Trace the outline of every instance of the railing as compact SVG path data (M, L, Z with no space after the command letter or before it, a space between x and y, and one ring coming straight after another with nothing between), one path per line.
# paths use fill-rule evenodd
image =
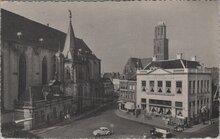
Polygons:
M64 98L59 98L50 100L46 100L32 101L34 102L28 101L24 101L22 104L20 103L21 104L16 106L32 107L38 107L48 105L59 104L59 103L61 104L65 102L67 101L65 100L73 101L74 103L75 99L71 97L66 97Z

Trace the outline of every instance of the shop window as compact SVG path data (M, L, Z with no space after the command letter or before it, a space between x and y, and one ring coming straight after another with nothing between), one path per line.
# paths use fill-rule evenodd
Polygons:
M176 81L176 93L178 94L182 94L182 81Z
M141 101L141 106L142 110L146 109L146 99L142 98Z
M149 84L150 88L150 92L154 92L154 81L150 81Z
M163 112L163 108L160 108L159 110L159 114L162 114Z
M144 91L145 93L146 89L146 81L142 81L142 91Z
M172 114L171 110L168 110L167 113L167 115L172 115Z

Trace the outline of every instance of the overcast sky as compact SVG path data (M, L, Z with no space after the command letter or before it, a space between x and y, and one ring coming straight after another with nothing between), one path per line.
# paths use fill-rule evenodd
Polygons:
M153 50L154 28L158 21L164 21L167 27L167 36L169 40L169 51L170 59L174 59L176 57L176 53L183 52L183 59L189 59L193 56L196 55L199 61L209 67L214 66L218 66L218 36L218 24L217 15L218 7L217 2L183 2L175 1L155 2L138 1L134 2L55 2L1 2L1 7L38 22L45 24L49 23L51 27L55 28L64 32L67 32L69 17L68 9L72 10L72 22L74 30L76 36L84 40L91 49L102 61L102 72L121 72L129 57L137 57L141 58L153 56Z

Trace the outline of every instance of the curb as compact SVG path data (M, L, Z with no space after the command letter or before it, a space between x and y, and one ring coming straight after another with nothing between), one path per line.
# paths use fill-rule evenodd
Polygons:
M143 124L149 125L152 126L156 126L160 128L167 128L165 129L169 128L170 130L174 130L170 128L172 127L170 127L160 125L150 124L152 123L147 123L132 119L125 117L127 116L123 116L119 113L121 112L117 112L120 110L116 110L115 113L118 117L132 121L137 122ZM211 126L212 125L208 125L206 126L205 126L201 128L197 129L193 131L186 131L191 129L189 129L189 128L184 130L183 132L188 133L196 132L197 131L204 128ZM213 120L216 122L214 123L218 122L218 119L217 118Z
M166 129L168 128L171 130L173 130L169 128L170 127L165 126L157 125L149 123L147 123L135 120L128 118L124 116L121 116L120 113L119 115L117 111L119 110L116 110L115 113L118 117L132 121L137 122L143 124L149 125L152 126L156 126L160 128L165 128Z
M52 126L46 127L44 131L44 129L39 129L28 131L31 133L36 133L41 134L57 128L61 126L60 125L64 124L67 125L69 123L73 122L82 118L92 113L97 111L102 108L110 104L103 104L103 105L97 108L92 110L93 111L88 111L88 112L83 114L78 117L73 118L67 121L65 121L65 120L56 124ZM42 130L38 132L37 130Z

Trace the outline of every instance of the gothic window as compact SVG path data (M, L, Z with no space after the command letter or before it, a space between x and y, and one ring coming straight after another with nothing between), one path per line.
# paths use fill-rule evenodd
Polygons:
M47 82L47 60L45 56L42 61L42 83L44 86Z
M19 79L18 84L18 99L21 100L21 98L24 93L26 86L26 59L24 54L22 54L19 59L19 74L18 79L19 77L18 81Z
M160 47L157 47L157 51L159 54L160 51Z
M66 70L65 75L66 80L67 79L70 79L70 68L68 67L66 67L65 72Z
M55 55L52 57L53 67L52 68L52 72L53 76L52 76L55 80L57 78L56 75L57 77L56 73L57 75L56 70L56 59L57 59Z

